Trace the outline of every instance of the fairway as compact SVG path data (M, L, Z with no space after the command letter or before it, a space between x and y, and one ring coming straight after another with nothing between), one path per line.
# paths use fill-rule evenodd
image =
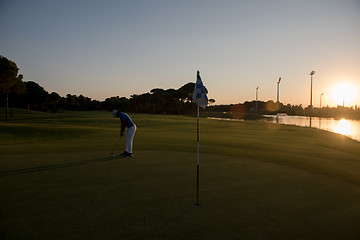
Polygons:
M314 129L257 122L232 122L200 118L200 208L195 208L196 194L196 119L191 117L159 115L130 114L138 128L134 139L134 158L113 158L109 155L119 136L120 121L113 119L110 112L66 112L53 115L16 110L16 118L8 122L0 122L0 186L1 190L0 229L1 239L360 239L360 207L360 143L339 135ZM123 151L124 142L122 138L118 152Z

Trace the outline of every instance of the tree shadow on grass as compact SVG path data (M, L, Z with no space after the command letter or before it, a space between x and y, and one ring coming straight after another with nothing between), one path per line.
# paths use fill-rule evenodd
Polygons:
M118 157L105 157L103 158L93 159L80 161L67 163L58 164L45 166L42 166L31 168L18 169L6 171L1 171L0 174L0 179L1 177L10 176L24 174L37 172L51 170L76 166L88 164L113 160L120 158Z

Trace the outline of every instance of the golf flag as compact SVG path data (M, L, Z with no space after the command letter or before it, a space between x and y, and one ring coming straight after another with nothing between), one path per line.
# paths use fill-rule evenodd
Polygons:
M199 106L200 106L204 109L205 109L208 103L208 99L206 93L205 88L202 82L199 71L197 71L197 79L193 95L193 99L197 104L197 178L196 197L196 202L195 206L199 207L200 206L199 201L199 167L200 163L199 148L199 141L200 143L199 136Z
M204 109L205 109L208 103L208 99L206 93L205 88L202 82L199 71L197 71L197 79L193 95L193 97L192 97L195 102Z

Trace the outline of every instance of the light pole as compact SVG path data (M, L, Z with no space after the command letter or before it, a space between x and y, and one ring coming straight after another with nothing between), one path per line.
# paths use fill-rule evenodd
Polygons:
M277 83L277 99L276 106L276 110L279 111L281 107L280 108L279 95L279 87L281 79L281 77L280 77Z
M257 87L256 90L256 113L258 110L258 91L259 87Z
M320 109L319 124L319 129L321 129L321 124L322 110L322 99L323 93L321 93L320 98Z
M322 99L323 93L321 93L320 98L320 110L321 112L322 104Z
M277 103L279 103L279 86L281 79L281 77L280 77L277 83Z
M310 97L310 108L313 108L312 101L312 90L313 80L313 76L315 73L315 71L311 71L310 75L311 77L311 82Z

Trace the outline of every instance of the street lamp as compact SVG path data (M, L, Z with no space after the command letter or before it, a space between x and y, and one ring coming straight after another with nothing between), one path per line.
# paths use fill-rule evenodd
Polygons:
M258 91L259 87L257 87L256 90L256 113L258 110Z
M321 112L322 104L322 99L323 93L321 93L320 98L320 110Z
M281 77L280 77L277 83L277 103L279 103L279 86L281 79Z
M319 129L321 129L321 124L322 110L322 99L323 93L321 93L320 98L320 109L319 124Z
M312 90L313 80L313 76L315 73L315 71L311 71L310 75L311 77L311 83L310 98L310 108L312 108L313 107L312 102Z

